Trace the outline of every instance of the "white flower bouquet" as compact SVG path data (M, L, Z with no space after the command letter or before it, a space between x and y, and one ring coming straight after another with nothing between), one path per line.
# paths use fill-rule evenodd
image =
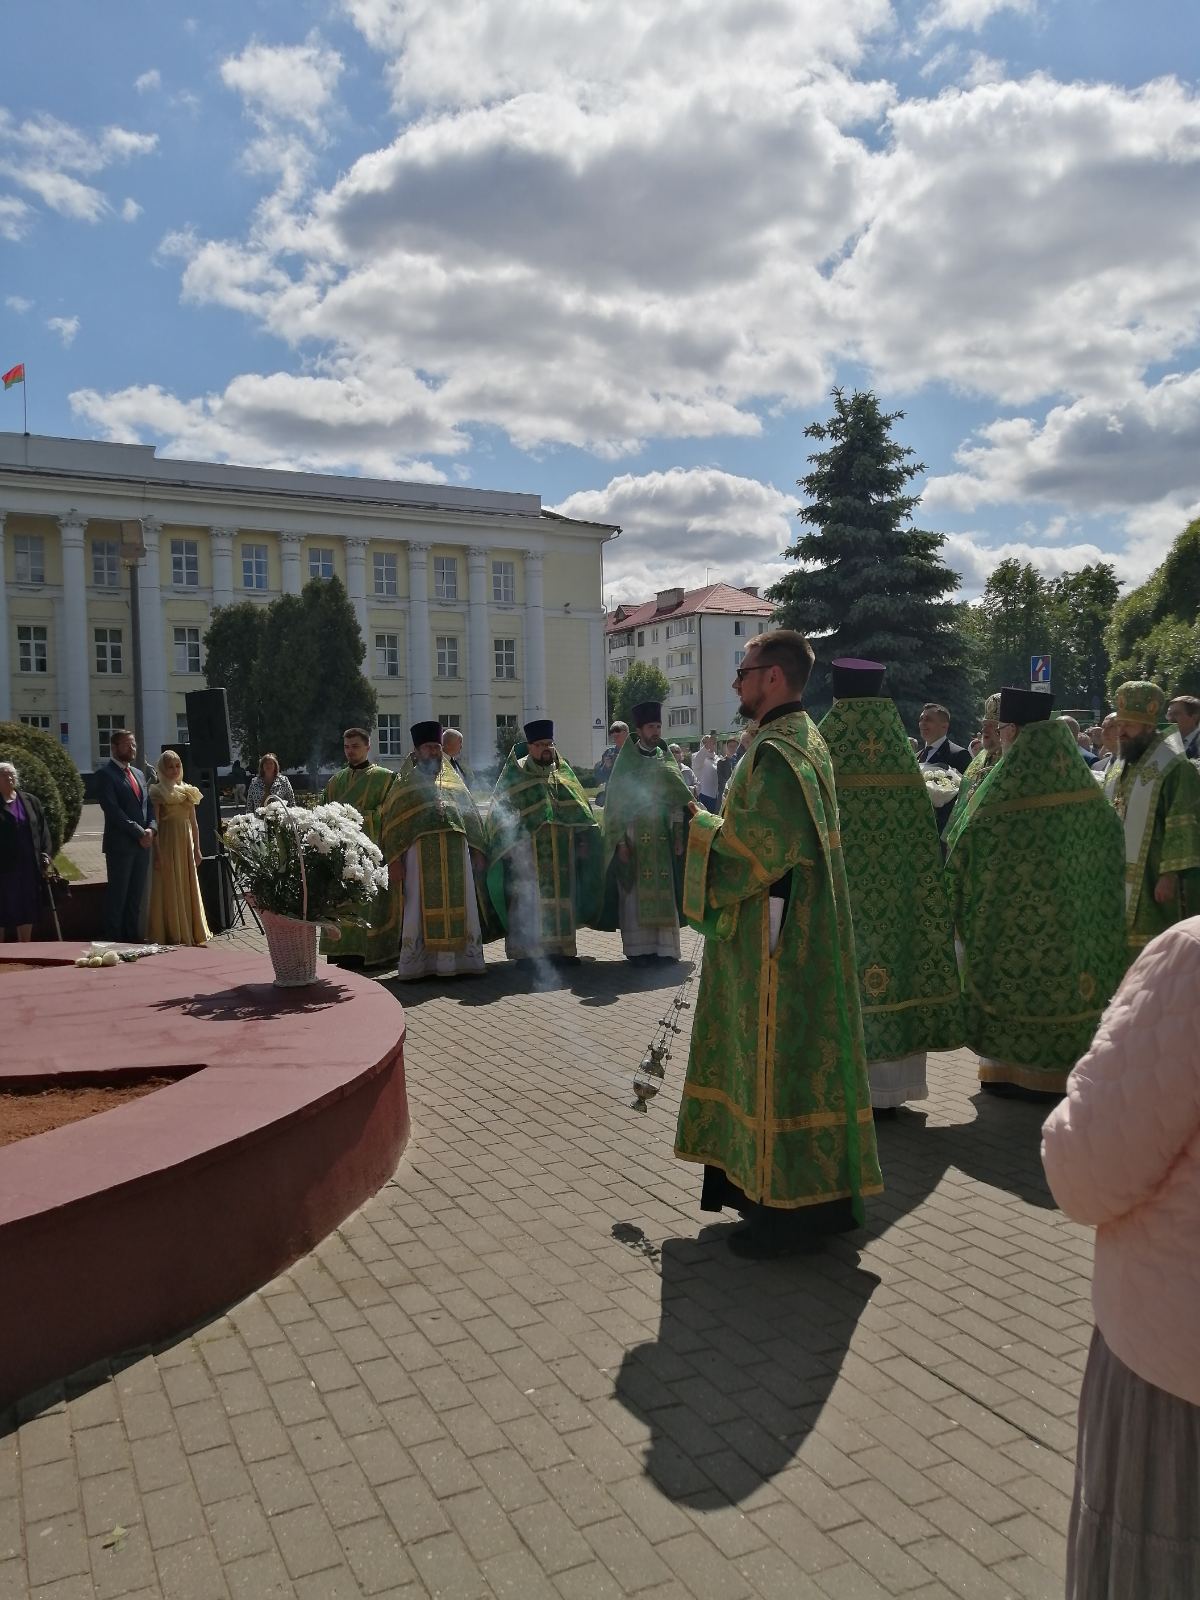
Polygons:
M313 922L346 917L358 908L367 907L388 885L388 873L380 850L365 834L361 813L343 803L329 803L309 809L272 804L262 810L240 814L229 821L225 829L225 843L241 885L260 912Z
M958 795L961 784L961 775L954 769L926 765L922 770L927 792L934 807L940 809L952 803Z

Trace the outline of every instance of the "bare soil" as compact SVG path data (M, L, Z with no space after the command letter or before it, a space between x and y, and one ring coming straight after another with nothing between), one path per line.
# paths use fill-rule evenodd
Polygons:
M94 1086L27 1091L0 1088L0 1147L99 1114L171 1085L178 1080L170 1078L152 1078L137 1083L110 1087Z

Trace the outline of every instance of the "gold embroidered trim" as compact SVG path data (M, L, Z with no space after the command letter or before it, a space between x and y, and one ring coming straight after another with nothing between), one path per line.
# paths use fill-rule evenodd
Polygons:
M1094 785L1089 788L1041 796L1023 797L980 807L977 816L989 817L1029 810L1050 808L1092 799L1100 792Z
M844 1188L793 1199L784 1200L772 1198L769 1202L771 1209L799 1210L806 1207L852 1197L852 1190ZM678 1159L704 1165L716 1166L736 1185L741 1188L747 1199L755 1203L762 1203L761 1193L750 1193L739 1174L729 1172L728 1168L710 1156L691 1153L676 1147L674 1153ZM862 1197L871 1197L885 1192L882 1184L865 1185L858 1191Z
M813 1113L789 1118L760 1118L749 1114L724 1091L714 1086L686 1084L682 1096L718 1104L747 1129L765 1128L768 1134L795 1132L811 1128L842 1126L847 1120L844 1113L834 1111ZM873 1120L870 1106L859 1109L856 1120L862 1124Z
M959 997L957 990L939 995L922 997L878 1005L862 1005L863 1014L891 1013L923 1006L935 1006L956 1001Z
M837 788L878 788L885 789L909 787L918 789L926 787L920 774L871 774L852 774L841 776L837 779Z

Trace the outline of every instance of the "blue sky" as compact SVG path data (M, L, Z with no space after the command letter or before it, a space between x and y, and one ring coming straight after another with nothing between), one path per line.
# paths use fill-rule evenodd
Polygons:
M1200 58L1197 7L1094 0L791 0L784 8L748 0L529 0L260 0L195 8L71 2L10 15L0 125L0 369L24 360L32 431L151 441L164 453L539 490L547 504L624 525L607 574L610 593L637 597L667 578L770 582L791 529L807 421L824 414L831 383L875 387L929 473L921 523L939 529L971 595L1001 554L1018 553L1055 572L1105 555L1128 581L1141 576L1200 503L1200 105L1192 85ZM21 428L21 392L4 395L0 428Z

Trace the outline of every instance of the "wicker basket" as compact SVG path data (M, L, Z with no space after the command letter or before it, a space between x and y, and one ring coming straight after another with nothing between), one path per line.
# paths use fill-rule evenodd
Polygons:
M275 974L275 985L281 987L298 987L316 982L316 973L319 924L277 914L260 909L258 914L262 922Z

